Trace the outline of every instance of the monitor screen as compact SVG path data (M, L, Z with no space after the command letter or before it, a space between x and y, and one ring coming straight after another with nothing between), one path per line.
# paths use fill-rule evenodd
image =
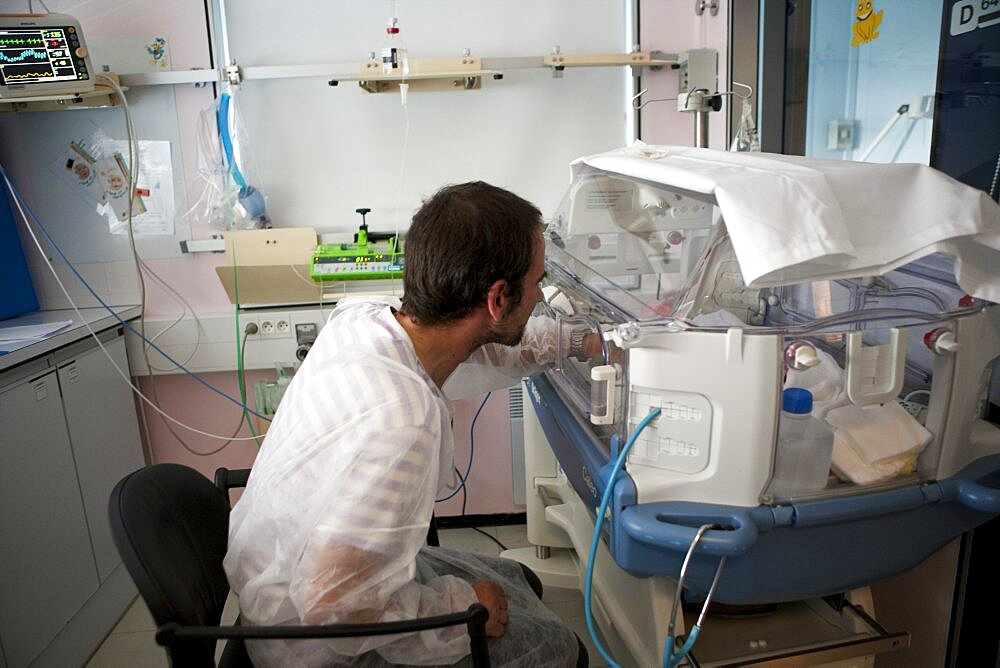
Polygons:
M0 85L34 88L33 84L45 84L59 82L89 81L91 76L87 66L86 49L82 44L78 29L73 25L55 26L12 27L0 25Z

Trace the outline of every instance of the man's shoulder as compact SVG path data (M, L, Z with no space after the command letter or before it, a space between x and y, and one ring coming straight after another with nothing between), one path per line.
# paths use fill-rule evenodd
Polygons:
M364 296L351 296L339 299L330 317L331 322L342 315L357 315L377 313L388 307L399 308L401 303L399 297L371 295Z

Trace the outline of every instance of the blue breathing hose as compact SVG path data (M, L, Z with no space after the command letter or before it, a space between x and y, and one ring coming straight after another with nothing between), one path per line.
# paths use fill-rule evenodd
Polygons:
M616 479L632 446L639 435L652 420L659 416L661 409L656 407L642 419L629 437L625 445L621 450L613 466L604 490L598 511L588 557L585 576L584 589L585 618L592 641L599 652L612 668L621 668L601 642L594 624L591 604L593 572L603 523L611 497ZM617 448L618 434L612 436L612 453Z
M227 162L231 169L234 182L243 190L247 187L246 181L234 160L234 152L229 127L229 112L231 97L229 93L221 93L217 113L217 126L220 137Z

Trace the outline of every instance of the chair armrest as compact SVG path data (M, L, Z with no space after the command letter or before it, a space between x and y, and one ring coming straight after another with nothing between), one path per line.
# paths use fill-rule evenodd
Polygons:
M171 622L158 627L155 637L157 644L168 646L178 641L201 639L297 639L340 638L397 634L465 624L470 636L473 665L489 666L485 627L489 614L483 605L477 602L471 605L466 611L409 620L373 623L339 624L312 626L186 626Z
M245 487L249 477L250 469L228 469L224 467L220 467L215 471L214 480L216 487L228 497L229 490L235 487Z
M351 637L385 635L426 630L462 624L484 627L489 615L487 609L480 603L474 603L465 611L415 619L373 623L339 624L308 626L185 626L172 622L159 626L156 632L157 644L168 645L175 639L286 639Z

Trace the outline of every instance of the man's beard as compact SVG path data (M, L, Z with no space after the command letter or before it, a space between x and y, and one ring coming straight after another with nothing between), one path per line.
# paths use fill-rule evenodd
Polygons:
M488 340L483 343L496 343L506 346L514 346L520 343L523 337L526 327L526 323L515 330L502 325L492 328Z

